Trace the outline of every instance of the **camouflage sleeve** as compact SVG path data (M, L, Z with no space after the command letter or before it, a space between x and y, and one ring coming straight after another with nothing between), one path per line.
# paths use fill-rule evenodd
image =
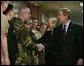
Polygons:
M28 39L25 41L24 41L23 45L27 48L28 48L32 50L37 50L37 48L36 43L35 43L32 41L30 36L26 38Z
M24 27L21 23L20 25L17 21L17 23L14 23L14 27L17 34L22 34L23 35L24 34L26 29L25 30L25 25Z

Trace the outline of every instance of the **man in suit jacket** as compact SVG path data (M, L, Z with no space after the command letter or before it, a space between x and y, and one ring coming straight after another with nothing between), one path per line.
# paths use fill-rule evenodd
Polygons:
M38 43L42 43L45 47L45 65L52 65L54 61L52 60L54 60L54 56L53 58L52 53L50 49L52 48L53 49L51 46L52 42L52 32L54 31L48 30L50 31L46 31L44 35L39 39L38 38Z
M54 57L57 56L56 60L55 58L56 62L55 64L60 65L83 65L83 28L79 25L75 24L70 20L71 10L67 8L60 8L58 11L57 17L58 21L58 22L63 23L61 25L57 26L54 30L53 39L53 43L51 45L51 50L52 54ZM65 24L67 26L64 27ZM65 31L64 29L65 28Z
M53 37L53 31L56 26L57 22L56 24L56 20L50 20L48 23L48 27L46 31L43 36L39 39L38 38L38 43L42 43L45 47L45 65L50 65L54 64L54 60L56 58L52 56L52 53L50 49L52 48L53 49L51 46ZM52 63L52 61L53 61L53 62Z

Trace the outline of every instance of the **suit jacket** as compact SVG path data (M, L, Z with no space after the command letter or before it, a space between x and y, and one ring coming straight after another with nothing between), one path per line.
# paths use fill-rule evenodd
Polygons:
M65 41L62 40L62 25L58 26L54 29L53 39L53 43L51 45L51 52L54 57L57 56L57 57L56 61L57 60L56 64L61 65L75 65L77 61L78 58L83 58L83 28L80 26L71 22L70 22L67 32L66 36L65 37Z
M52 43L52 35L53 37L52 33L54 33L50 30L51 31L46 31L44 35L39 39L38 38L38 42L44 44L45 47L47 48L49 45L50 44Z
M46 31L44 35L39 39L38 38L38 42L44 44L45 48L45 65L51 65L55 64L56 60L55 59L56 56L51 55L54 53L52 51L53 47L51 47L52 43L53 33L53 31Z

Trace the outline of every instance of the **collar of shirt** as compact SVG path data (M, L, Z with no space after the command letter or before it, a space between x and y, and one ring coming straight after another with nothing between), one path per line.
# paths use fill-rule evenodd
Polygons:
M70 22L70 20L69 20L64 24L63 25L62 29L64 26L65 25L66 25L65 30L66 28L66 32L67 32Z
M32 29L32 31L34 34L36 38L37 41L40 37L41 39L41 34L38 30L34 29Z

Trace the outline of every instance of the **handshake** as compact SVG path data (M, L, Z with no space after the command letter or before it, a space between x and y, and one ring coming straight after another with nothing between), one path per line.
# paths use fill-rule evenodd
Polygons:
M37 48L38 53L39 52L44 51L45 48L43 44L39 43L41 44L36 44Z

